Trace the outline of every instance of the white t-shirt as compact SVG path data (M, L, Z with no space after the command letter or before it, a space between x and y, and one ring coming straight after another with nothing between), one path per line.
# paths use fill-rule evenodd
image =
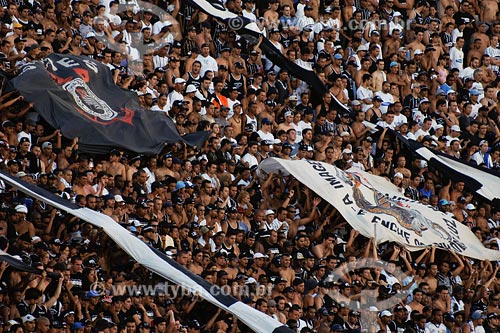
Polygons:
M397 127L404 123L407 123L407 118L404 114L394 115L394 120L393 122L395 125Z
M258 161L256 157L248 153L244 155L241 160L244 162L248 162L248 167L256 166L258 165Z
M274 136L273 134L269 132L270 133L265 133L261 130L260 129L257 133L262 139L263 140L268 140L272 141L274 140Z
M442 323L437 325L431 322L427 322L425 326L425 333L446 333L447 331L446 325Z
M204 57L200 54L195 60L200 61L201 65L201 69L200 74L202 77L204 76L206 71L211 69L214 73L218 71L218 66L216 60L212 57L210 56Z
M369 89L362 86L360 86L357 90L357 98L358 100L371 99L373 98L373 92ZM362 111L366 112L366 111L372 107L373 107L373 104L368 104L368 105L363 103L362 106Z
M382 91L378 91L375 95L380 97L383 101L381 104L380 109L383 115L384 114L388 111L387 110L389 105L394 103L394 98L392 94L388 93L383 93Z
M242 16L245 18L249 19L250 21L255 22L257 21L256 15L252 12L248 12L245 8L242 12Z
M454 69L454 68L459 69L460 73L461 74L463 70L464 57L464 53L463 50L459 50L455 47L452 47L450 51L451 68Z

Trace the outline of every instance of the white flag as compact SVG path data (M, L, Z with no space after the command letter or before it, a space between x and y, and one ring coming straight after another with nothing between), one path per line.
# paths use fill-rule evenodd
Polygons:
M304 160L286 160L275 158L268 158L260 166L260 170L270 173L272 171L291 174L298 180L333 205L352 227L367 237L376 237L377 243L388 241L394 241L404 245L410 250L419 250L425 247L433 245L439 248L454 251L459 254L478 259L500 260L500 251L486 249L470 229L456 220L431 207L405 197L395 186L384 178L355 169L343 171L332 165L321 162Z

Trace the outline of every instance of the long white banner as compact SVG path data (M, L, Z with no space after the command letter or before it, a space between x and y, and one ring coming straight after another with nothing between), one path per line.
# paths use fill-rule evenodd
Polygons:
M136 261L145 267L168 280L177 284L216 306L234 315L255 332L270 333L292 333L292 330L268 315L255 309L228 295L222 291L216 286L212 285L165 255L152 248L117 223L110 217L99 212L86 208L81 208L41 188L25 182L0 170L0 178L14 188L50 205L66 212L102 229L113 241Z
M353 168L345 172L332 165L321 162L304 160L285 160L277 158L268 158L260 166L260 170L269 173L273 171L292 175L298 180L334 206L352 227L367 237L376 237L377 244L387 241L395 241L406 246L411 250L415 251L431 245L473 258L495 260L500 260L500 251L491 250L484 247L470 229L456 220L439 211L403 196L392 183L388 182L385 178L373 175Z

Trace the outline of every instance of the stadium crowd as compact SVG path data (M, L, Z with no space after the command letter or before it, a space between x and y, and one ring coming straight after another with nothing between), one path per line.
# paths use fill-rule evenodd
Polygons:
M337 210L298 182L279 173L257 175L258 163L270 157L324 161L344 170L354 167L388 179L410 198L435 207L468 226L487 248L499 250L500 212L475 196L460 182L427 165L397 140L393 131L456 158L494 171L500 169L499 122L500 13L497 1L329 0L226 0L226 9L255 22L263 37L259 39L243 37L183 0L147 2L82 0L64 1L40 0L3 2L1 14L0 69L14 75L23 64L42 60L52 52L92 58L108 67L116 85L136 92L145 112L162 112L173 120L181 134L204 130L212 132L203 148L171 143L159 156L144 156L111 147L107 157L79 152L77 139L70 141L36 114L34 105L15 92L4 93L0 100L1 118L0 147L1 167L10 174L48 190L80 206L100 211L195 274L218 287L229 286L231 295L298 332L341 333L491 333L500 331L500 279L497 262L478 260L433 247L414 253L395 243L378 244L354 231ZM134 261L97 228L1 183L0 249L44 272L40 275L16 270L5 263L0 264L0 333L104 333L250 332L247 326L197 296L178 293L162 279ZM259 48L266 37L287 59L314 71L329 91L316 99L301 78L276 65ZM133 286L157 286L147 290L123 288Z

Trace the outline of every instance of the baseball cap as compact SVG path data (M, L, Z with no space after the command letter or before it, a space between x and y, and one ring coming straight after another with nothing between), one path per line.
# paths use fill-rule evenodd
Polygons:
M446 206L450 204L448 200L444 199L440 199L442 200L439 200L438 205L441 206Z
M268 256L264 254L258 252L254 254L253 259L257 259L268 258Z
M270 125L272 124L271 120L267 118L263 118L261 122L261 124Z
M28 210L26 206L24 205L18 205L15 207L15 211L19 213L23 213L27 214L28 212Z
M392 313L390 311L386 310L382 311L379 315L381 317L387 316L390 317L392 316Z
M473 320L477 320L482 318L486 318L485 317L482 312L483 311L477 310L472 313L471 318Z
M33 315L29 314L26 315L21 318L23 323L35 321L36 319Z
M363 44L361 45L357 48L356 52L364 51L368 51L368 49L366 45Z
M186 93L196 92L197 90L195 85L191 84L189 84L186 88Z
M461 130L459 126L457 125L452 125L450 129L452 131L461 132Z
M345 330L343 326L339 324L335 324L331 326L331 331L334 332L344 332Z
M429 99L425 98L423 98L420 102L419 104L422 105L420 104L426 103L430 103Z
M471 210L476 210L476 207L472 204L470 203L465 206L466 210L473 211Z

